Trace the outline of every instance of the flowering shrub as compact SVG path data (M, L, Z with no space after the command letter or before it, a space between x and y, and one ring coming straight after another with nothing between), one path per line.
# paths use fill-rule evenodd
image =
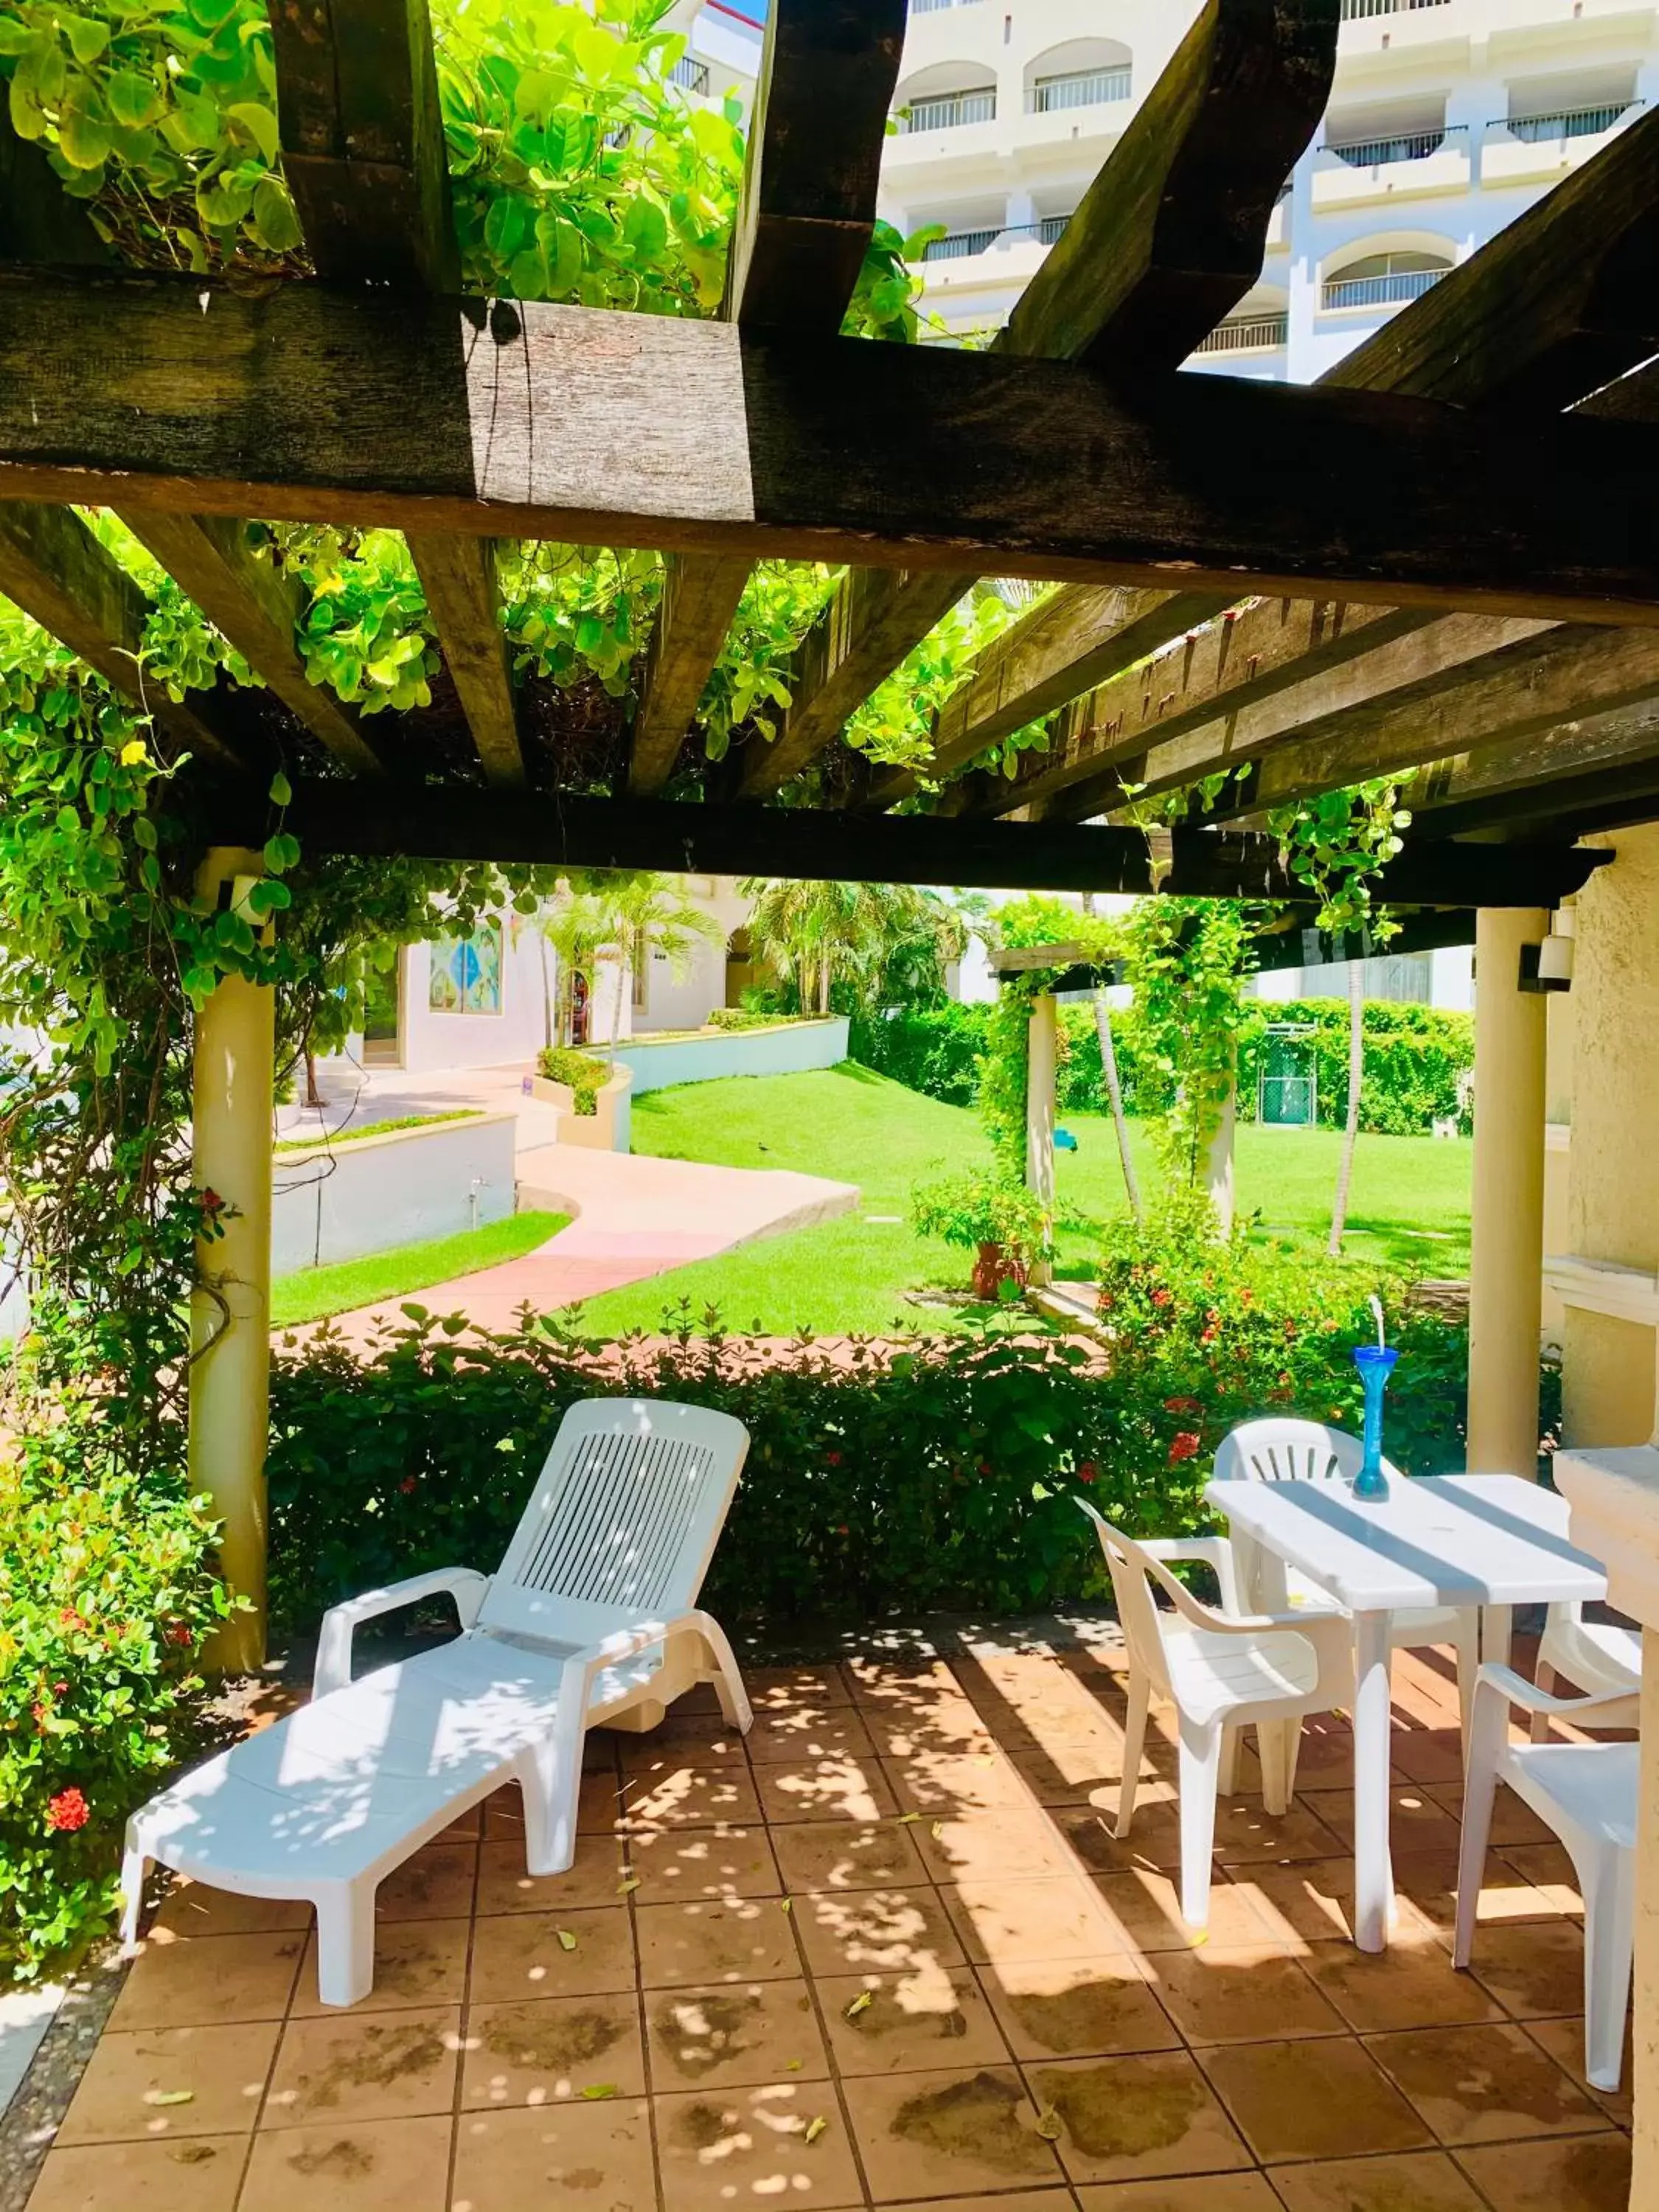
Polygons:
M111 1473L91 1423L59 1404L0 1444L0 1977L31 1978L112 1912L122 1828L128 1813L155 1790L195 1744L204 1689L195 1655L226 1602L208 1565L213 1526L177 1486Z

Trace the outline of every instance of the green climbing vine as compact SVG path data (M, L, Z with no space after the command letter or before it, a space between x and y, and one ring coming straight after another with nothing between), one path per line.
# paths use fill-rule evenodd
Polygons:
M1401 793L1409 777L1376 779L1350 788L1327 793L1272 811L1267 817L1268 830L1279 839L1288 871L1311 890L1320 903L1315 927L1334 939L1363 935L1376 945L1385 944L1398 933L1398 923L1374 901L1375 879L1401 848L1401 831L1409 825L1411 814L1399 805Z

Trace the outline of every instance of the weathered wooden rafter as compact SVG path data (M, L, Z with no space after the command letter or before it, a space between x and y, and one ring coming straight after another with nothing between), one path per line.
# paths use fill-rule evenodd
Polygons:
M473 859L733 874L761 873L827 879L933 883L960 878L993 887L1144 892L1153 890L1146 842L1138 832L1109 828L967 823L920 815L856 817L843 811L702 805L647 799L526 796L476 790L386 787L367 809L349 786L314 783L299 787L286 820L307 852ZM1387 872L1386 896L1408 904L1549 905L1582 886L1601 856L1569 848L1453 845L1442 841L1409 845ZM1309 901L1306 888L1285 873L1276 839L1204 831L1177 834L1170 892ZM250 837L259 825L234 804L224 811L216 835Z
M1629 708L1558 724L1543 732L1460 753L1420 768L1408 788L1411 810L1422 834L1437 837L1522 823L1547 825L1562 811L1579 812L1601 799L1618 803L1659 789L1659 701L1658 697Z
M1269 219L1282 185L1323 113L1334 73L1339 21L1338 0L1209 0L1019 301L994 349L1017 357L1078 361L1108 371L1152 376L1174 369L1247 292L1261 272ZM892 671L976 580L967 570L955 576L847 582L801 657L790 713L776 741L755 746L742 787L752 798L785 784L830 744L860 700ZM1164 602L1163 641L1199 617ZM1154 601L1127 618L1148 630L1158 610Z
M902 49L906 0L775 0L769 15L722 314L753 331L833 338L842 328L874 228L881 152ZM737 611L750 563L715 555L670 554L665 563L662 602L642 680L629 760L628 787L637 794L653 793L666 781Z
M966 546L1000 573L1261 590L1603 623L1659 625L1659 555L1650 522L1656 448L1647 428L1565 416L1514 431L1437 403L1190 375L1122 390L1075 366L837 339L810 347L758 340L729 325L529 303L449 302L310 283L284 283L261 297L159 277L0 274L0 497L97 500L117 491L124 505L611 542L956 568Z

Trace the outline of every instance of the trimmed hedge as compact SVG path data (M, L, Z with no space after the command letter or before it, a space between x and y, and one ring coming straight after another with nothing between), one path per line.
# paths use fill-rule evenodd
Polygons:
M1366 1066L1359 1122L1363 1130L1383 1133L1429 1134L1436 1120L1456 1117L1465 1131L1471 1125L1468 1106L1459 1106L1459 1078L1474 1065L1473 1017L1415 1006L1372 1000L1365 1008ZM975 1103L991 1009L987 1005L953 1005L854 1018L848 1040L850 1057L924 1094L958 1106ZM1317 1079L1318 1119L1322 1126L1340 1127L1346 1118L1348 1009L1345 1000L1313 1000L1261 1006L1261 1022L1307 1024ZM1103 1112L1106 1100L1092 1007L1070 1003L1060 1009L1057 1104L1061 1113ZM1140 1026L1133 1007L1113 1012L1114 1040L1126 1109L1144 1117L1164 1110L1170 1103L1167 1077L1147 1062ZM1247 1038L1240 1063L1240 1094L1245 1118L1253 1117L1261 1036L1259 1029Z

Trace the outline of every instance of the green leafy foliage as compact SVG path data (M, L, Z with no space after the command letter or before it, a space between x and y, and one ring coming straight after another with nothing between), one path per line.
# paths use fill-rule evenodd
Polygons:
M985 1273L999 1281L1006 1275L1023 1286L1035 1264L1053 1254L1052 1226L1043 1206L1030 1189L992 1176L968 1175L938 1178L915 1186L911 1194L910 1216L913 1226L922 1235L939 1237L948 1245L982 1252L990 1247L994 1255Z
M573 1092L573 1110L580 1118L597 1115L597 1092L611 1073L605 1062L574 1048L562 1046L545 1048L537 1054L537 1071L544 1079L567 1086Z
M210 1568L214 1527L172 1471L151 1468L142 1481L112 1461L106 1425L88 1390L38 1395L14 1373L0 1411L0 1973L30 1979L106 1923L115 1907L119 1844L126 1815L152 1794L199 1739L202 1681L195 1668L201 1640L228 1611L225 1594Z
M1167 1091L1157 1122L1159 1153L1170 1188L1194 1186L1199 1175L1206 1146L1237 1077L1241 1042L1261 1018L1259 1004L1244 1000L1241 984L1251 963L1258 910L1242 902L1159 896L1140 900L1126 918L1118 939L1123 955L1125 979L1132 986L1142 1048Z
M1372 880L1403 848L1399 832L1410 824L1411 815L1398 805L1403 778L1380 778L1350 788L1324 793L1269 811L1268 828L1279 838L1289 872L1314 892L1320 902L1315 927L1335 938L1364 932L1378 945L1388 943L1399 926L1373 903Z
M788 1026L815 1018L803 1015L787 1015L758 1008L741 1007L722 1007L710 1010L708 1026L730 1033L735 1033Z

